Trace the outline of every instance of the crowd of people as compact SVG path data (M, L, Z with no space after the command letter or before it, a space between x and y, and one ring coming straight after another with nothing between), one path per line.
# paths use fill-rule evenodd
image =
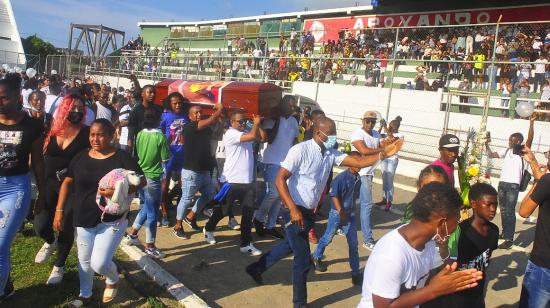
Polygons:
M135 76L131 76L132 89L115 88L89 80L64 80L57 75L40 76L30 69L21 74L11 73L3 75L0 81L0 299L5 300L15 291L10 276L10 248L25 219L32 221L35 233L45 241L35 257L35 263L45 263L56 250L56 261L46 284L62 283L66 259L76 237L80 291L72 305L79 307L91 302L94 272L106 277L102 303L109 303L116 297L119 278L113 257L122 240L129 245L139 245L138 231L145 228L144 252L152 258L163 258L166 254L156 246L157 227L172 227L175 239L185 241L197 230L208 244L216 245L216 227L228 215L228 227L240 231L240 250L244 255L261 256L244 269L255 282L262 284L262 274L281 259L293 254L293 307L307 307L307 275L311 266L320 273L328 269L322 258L335 233L344 234L348 241L352 283L363 287L359 307L424 306L484 307L484 277L493 250L512 248L515 223L515 207L527 165L531 166L536 183L522 202L519 213L526 218L540 205L535 243L526 272L520 300L523 307L542 307L550 302L548 286L537 283L537 278L549 271L550 250L547 176L529 149L533 138L533 115L526 142L520 132L510 136L509 149L493 153L487 144L488 156L505 160L498 190L487 184L474 184L468 196L474 214L461 222L458 217L463 202L454 186L454 165L461 144L455 135L443 135L439 141L440 158L420 172L418 193L407 209L404 224L376 241L372 232L371 211L375 204L391 211L394 195L393 182L404 137L399 130L403 118L397 117L388 123L381 120L375 111L366 111L361 119L361 126L352 132L347 153L339 151L335 123L320 110L298 107L294 96L284 95L269 119L256 115L247 119L242 111L225 109L220 103L207 117L199 105L193 105L180 93L170 93L160 106L155 103L156 89L150 85L141 86ZM326 197L330 205L327 227L319 241L313 227ZM363 274L359 267L357 231L360 227L362 233L362 247L372 251ZM382 168L383 200L373 203L374 170ZM254 246L253 228L257 237L271 236L278 241L265 253ZM140 208L132 224L128 220L129 203L135 194L140 199ZM497 246L500 229L490 222L496 214L497 203L501 206L503 243ZM264 177L265 190L256 191L257 176ZM333 178L333 166L350 167ZM203 228L198 225L198 216L204 214L209 217ZM238 223L235 213L239 205L242 215ZM176 208L176 217L170 217L170 206ZM355 212L359 212L360 226L356 225ZM117 175L121 184L111 183ZM311 254L310 243L318 245ZM354 204L358 193L360 205ZM458 240L448 241L452 234Z

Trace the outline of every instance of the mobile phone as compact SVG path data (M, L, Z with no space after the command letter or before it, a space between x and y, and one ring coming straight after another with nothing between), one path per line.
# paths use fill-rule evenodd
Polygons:
M520 156L524 154L523 149L524 145L518 144L517 144L513 146L513 154L517 155L521 155Z

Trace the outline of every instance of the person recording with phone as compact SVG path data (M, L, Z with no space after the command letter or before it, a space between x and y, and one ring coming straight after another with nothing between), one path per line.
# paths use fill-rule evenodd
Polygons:
M510 249L513 244L513 239L515 232L515 226L516 222L515 209L522 181L526 173L525 171L530 163L526 163L522 157L524 147L530 148L533 140L534 132L533 126L536 115L535 112L530 118L529 128L526 142L523 144L524 139L522 134L517 132L510 135L508 144L508 148L497 151L492 151L489 145L491 141L489 136L486 144L487 154L489 158L503 158L503 163L498 186L498 202L501 209L502 227L502 233L499 237L505 241L499 245L499 249Z

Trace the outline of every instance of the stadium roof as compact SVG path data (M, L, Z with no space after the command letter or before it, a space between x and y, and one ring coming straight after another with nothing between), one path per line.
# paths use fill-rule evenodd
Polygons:
M354 15L371 11L373 10L373 6L355 6L351 7L347 7L330 9L301 11L284 13L269 14L252 16L232 18L212 20L200 21L167 22L138 22L138 27L147 26L163 26L167 27L172 26L197 26L204 25L223 24L236 22L255 21L283 18L298 18L308 16L313 16L333 14L343 14Z

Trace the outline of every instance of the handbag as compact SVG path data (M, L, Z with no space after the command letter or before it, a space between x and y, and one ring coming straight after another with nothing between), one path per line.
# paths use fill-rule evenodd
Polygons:
M522 192L526 190L529 184L532 177L528 170L524 169L524 161L522 157L522 171L523 171L521 179L519 185L519 191Z

